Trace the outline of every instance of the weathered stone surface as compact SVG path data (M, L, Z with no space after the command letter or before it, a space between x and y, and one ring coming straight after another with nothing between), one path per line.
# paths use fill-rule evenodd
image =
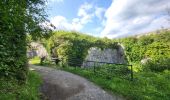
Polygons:
M100 62L113 63L124 64L122 63L127 63L126 61L123 47L120 45L119 44L118 48L114 49L107 48L102 50L103 49L101 49L97 47L93 47L88 50L88 54L85 59L85 61L84 61L82 66L85 67L90 67L95 65L93 64L102 65L96 62ZM95 61L93 62L87 62L89 61Z
M39 43L35 42L31 42L30 45L31 49L27 52L27 56L30 58L33 58L31 57L37 56L41 58L44 57L48 57L48 55L47 51L43 45Z
M141 60L141 64L143 65L147 64L150 60L151 62L151 58L145 58Z

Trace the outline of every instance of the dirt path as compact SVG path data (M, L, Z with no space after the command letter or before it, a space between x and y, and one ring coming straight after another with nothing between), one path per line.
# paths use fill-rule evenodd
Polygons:
M46 67L38 66L31 65L30 67L34 69L42 75L43 79L43 84L41 88L42 93L49 99L46 100L123 100L123 99L117 96L113 96L109 94L97 86L96 86L91 82L90 82L84 78L81 77L68 72L67 72Z

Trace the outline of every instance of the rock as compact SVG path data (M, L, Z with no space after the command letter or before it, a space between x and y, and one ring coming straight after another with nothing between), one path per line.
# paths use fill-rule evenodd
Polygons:
M102 50L102 49L97 47L93 47L88 50L88 55L86 57L84 62L83 63L82 67L91 67L95 65L96 66L95 64L97 64L97 66L104 65L101 63L96 63L99 62L114 63L120 63L118 64L122 63L120 64L125 63L127 63L126 59L125 61L125 56L123 47L120 45L119 44L118 48L114 49L108 48ZM86 62L88 61L95 61L93 62Z
M41 43L33 42L31 42L30 45L31 49L27 52L27 56L30 58L35 57L33 56L37 56L41 58L44 57L46 57L47 59L48 55L47 50L45 48Z
M143 65L149 62L150 60L151 62L151 58L145 58L141 60L141 64Z

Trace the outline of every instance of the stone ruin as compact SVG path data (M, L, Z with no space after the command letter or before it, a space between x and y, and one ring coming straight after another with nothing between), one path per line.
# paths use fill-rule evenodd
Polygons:
M36 56L40 57L41 58L45 57L46 59L48 56L48 55L47 51L44 46L40 43L35 42L31 42L30 44L30 48L27 52L27 56L28 58L32 58Z
M113 49L109 48L104 49L102 50L101 48L95 47L91 47L88 51L88 53L82 65L82 67L91 67L95 65L95 64L100 65L105 64L103 63L96 63L99 62L113 63L120 64L126 64L127 62L124 51L123 46L119 45L118 48ZM87 62L89 61L94 61L92 62Z

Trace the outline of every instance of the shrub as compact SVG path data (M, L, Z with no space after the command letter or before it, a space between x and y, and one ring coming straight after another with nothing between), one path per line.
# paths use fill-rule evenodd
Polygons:
M149 61L148 63L143 66L143 70L148 71L148 70L156 72L161 72L165 70L170 70L170 58L166 58L168 59L161 59L153 61Z
M130 73L130 69L129 71L128 66L124 65L113 65L109 64L111 65L105 64L107 65L103 65L96 67L96 73L100 73L99 74L109 77L107 76L111 77L115 76L118 77L116 76L123 77L129 74Z
M10 77L15 78L19 80L23 80L25 81L27 73L27 65L26 48L27 44L26 39L26 35L29 34L35 39L42 36L47 36L46 32L47 34L51 31L47 28L43 27L38 23L42 23L46 21L46 15L44 11L45 0L2 0L0 3L0 52L0 77Z
M131 37L123 38L119 40L125 47L126 56L127 56L129 62L133 63L137 63L140 64L141 60L145 58L149 58L152 59L152 62L149 62L147 65L143 66L145 70L150 69L148 70L159 71L163 71L165 69L170 69L166 67L170 66L169 65L168 60L170 57L170 38L169 40L170 31L161 31L161 33L157 34L151 34L138 37Z

